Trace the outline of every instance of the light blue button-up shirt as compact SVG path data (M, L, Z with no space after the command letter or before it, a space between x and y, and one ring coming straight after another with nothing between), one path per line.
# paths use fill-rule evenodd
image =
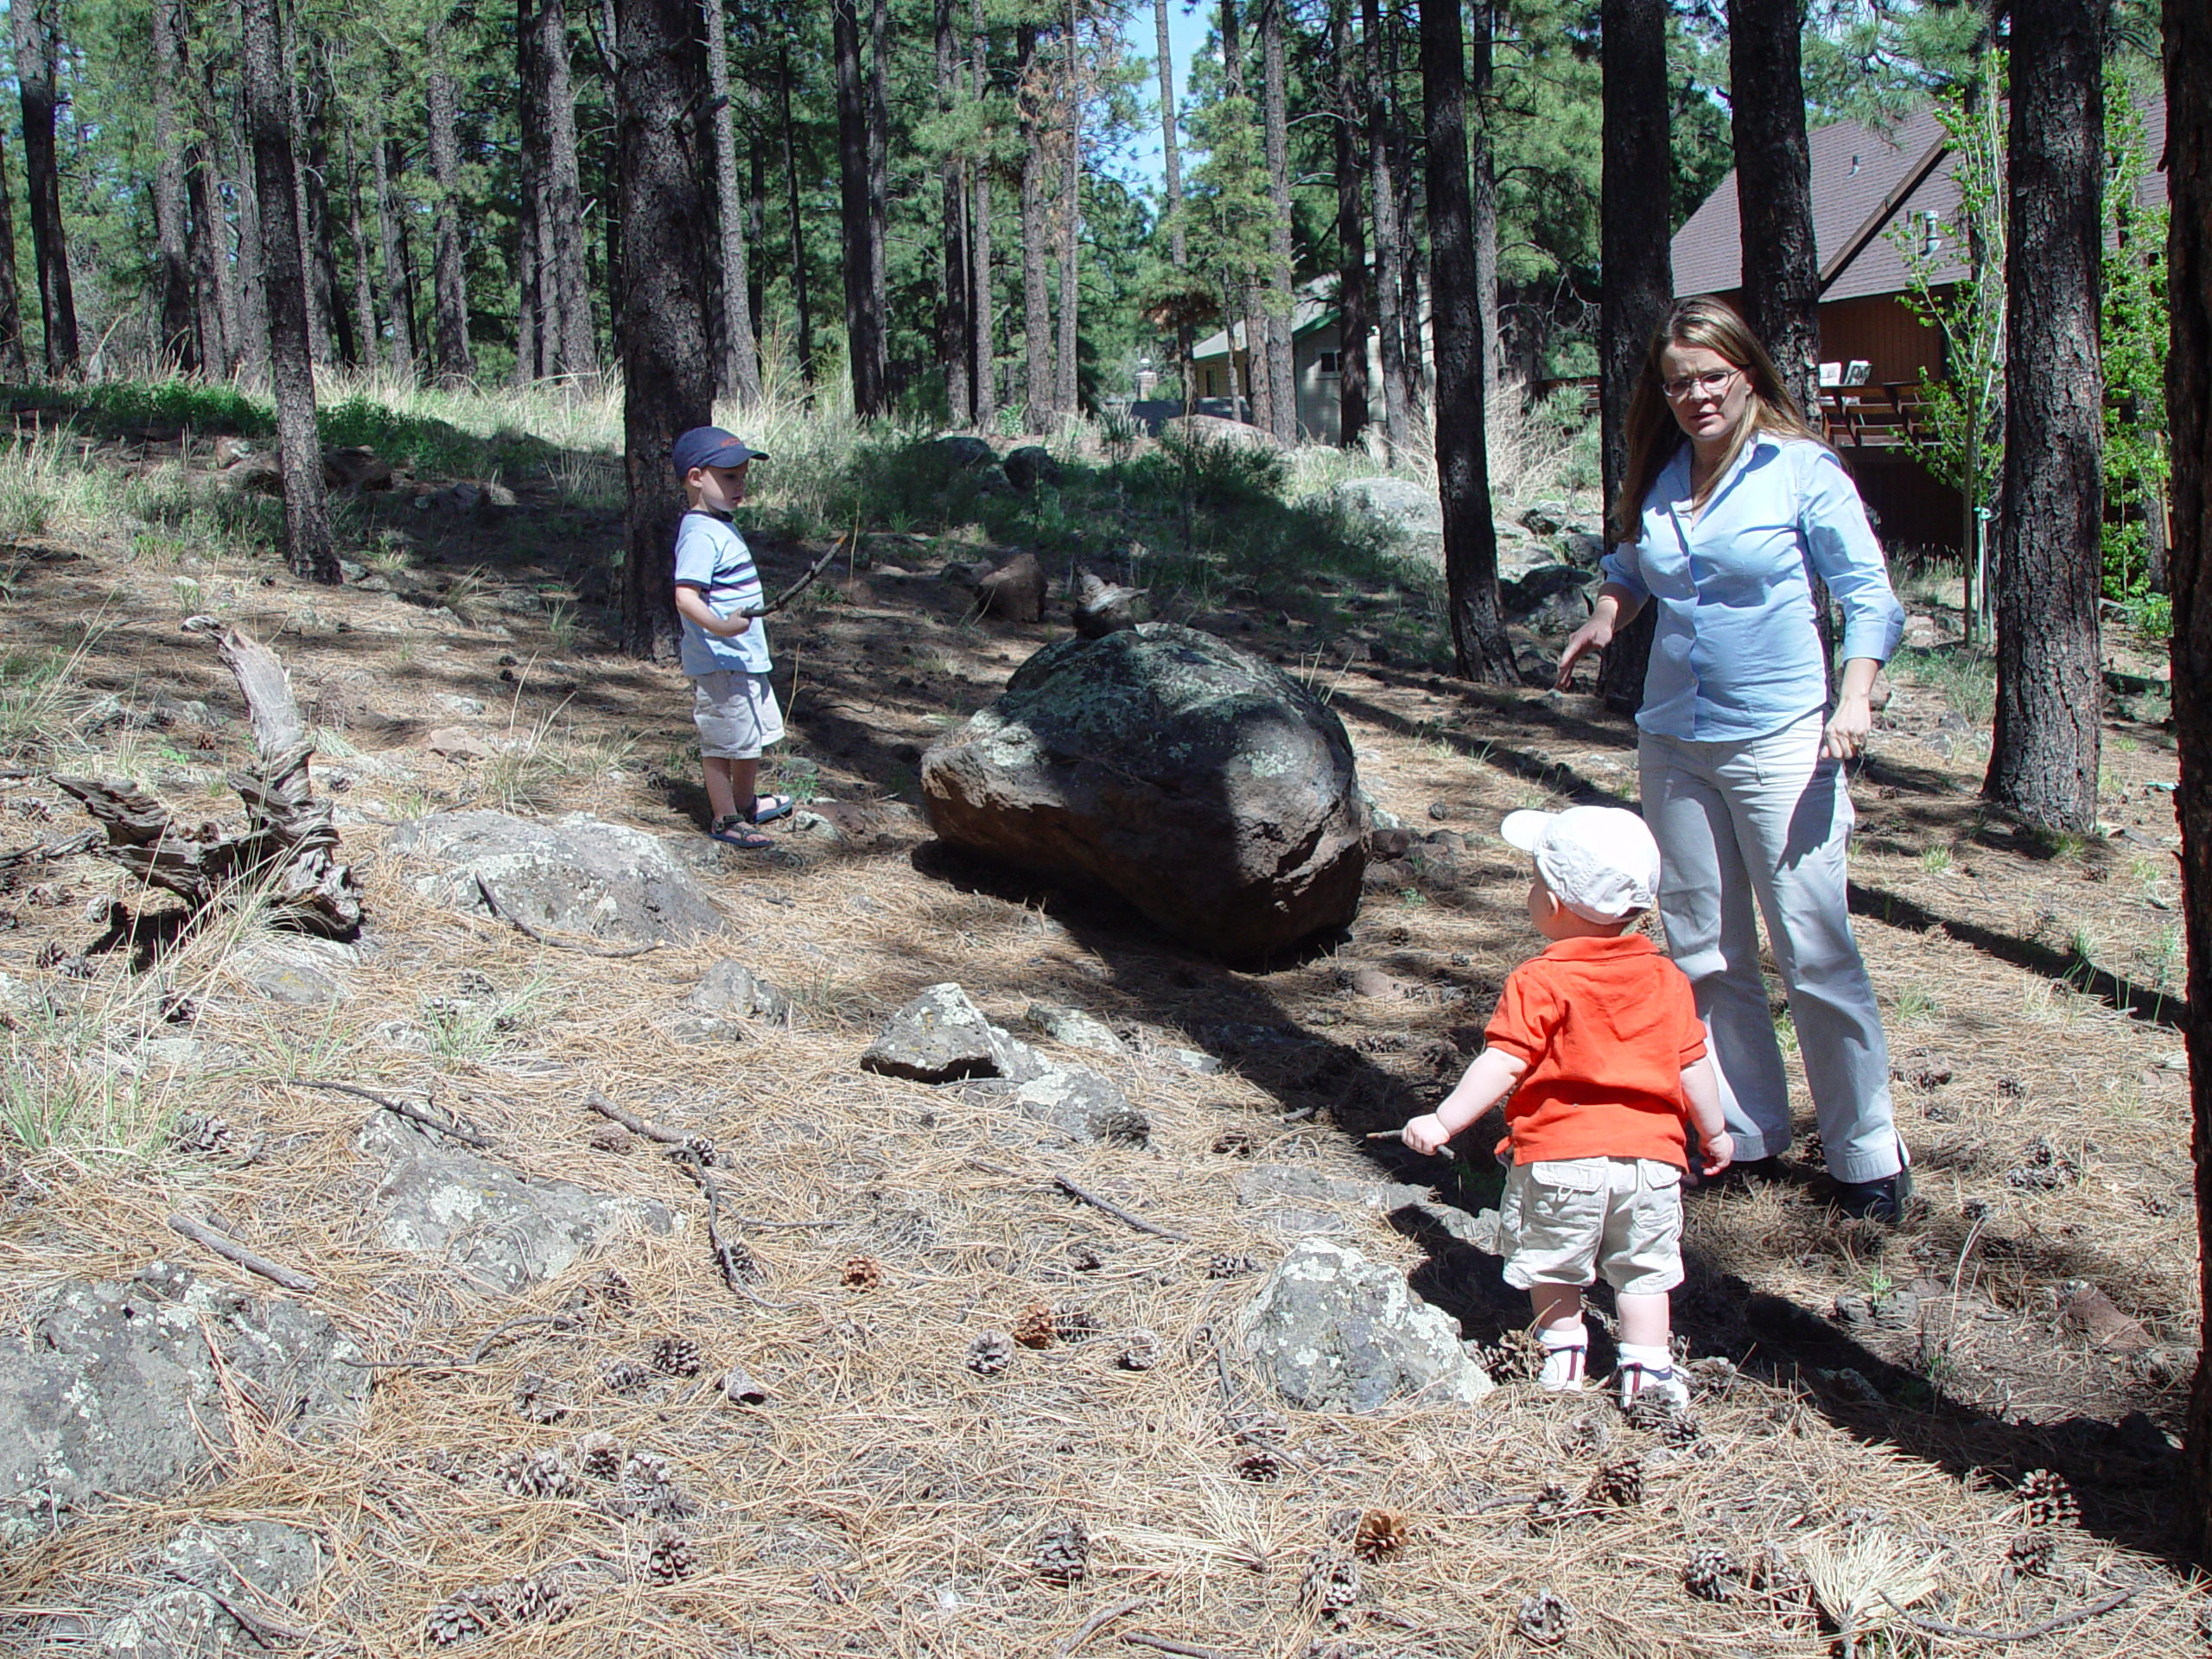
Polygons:
M1740 741L1775 732L1825 705L1827 692L1812 599L1811 575L1818 574L1840 605L1844 619L1841 657L1887 661L1902 638L1904 619L1859 495L1833 451L1810 441L1758 435L1751 440L1694 522L1689 447L1686 442L1655 482L1643 505L1641 541L1620 544L1602 561L1605 579L1659 608L1638 727L1655 734L1693 741Z

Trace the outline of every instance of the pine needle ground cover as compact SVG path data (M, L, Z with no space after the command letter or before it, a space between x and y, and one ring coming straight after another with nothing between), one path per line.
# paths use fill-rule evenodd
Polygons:
M250 906L133 967L130 950L91 950L119 893L109 867L71 853L10 868L0 903L0 1306L11 1326L55 1286L175 1262L254 1297L283 1294L168 1230L182 1211L317 1282L309 1301L375 1365L366 1417L337 1439L296 1433L280 1402L232 1390L206 1478L178 1493L117 1499L0 1561L0 1649L35 1653L162 1584L162 1547L187 1522L282 1522L318 1540L320 1573L293 1603L242 1603L315 1654L988 1655L1197 1649L1236 1656L1923 1654L1980 1632L2036 1632L2014 1650L2092 1656L2199 1651L2204 1599L2176 1560L2173 1428L2197 1338L2183 1074L2177 1068L2171 737L2152 720L2107 730L2107 837L2060 846L2016 835L1975 804L1983 731L1938 681L1900 680L1856 788L1858 923L1885 1009L1920 1196L1901 1227L1841 1226L1822 1205L1808 1108L1783 1182L1694 1198L1679 1319L1699 1387L1687 1417L1538 1395L1495 1257L1395 1190L1409 1185L1478 1218L1497 1185L1481 1157L1447 1169L1362 1138L1433 1103L1471 1052L1502 977L1527 951L1523 864L1491 834L1507 810L1635 795L1629 734L1586 697L1470 690L1363 652L1357 618L1385 578L1345 554L1328 629L1221 588L1166 601L1176 620L1243 608L1243 642L1324 689L1355 739L1365 788L1417 838L1375 864L1351 935L1264 972L1225 970L1096 903L937 855L914 809L918 753L1060 629L979 621L943 565L1024 545L987 524L878 525L774 632L793 734L768 771L817 816L753 859L708 845L681 677L605 655L588 565L614 539L605 442L517 404L447 423L488 445L503 423L544 444L499 475L514 507L440 505L452 478L361 508L365 579L337 591L303 587L220 518L207 467L145 437L29 435L14 458L81 517L10 543L0 850L67 843L84 823L49 772L127 776L186 817L234 811L223 776L251 752L234 690L182 618L213 611L283 652L372 918L330 1001L277 1003L248 978L271 938ZM721 937L622 960L566 952L433 902L388 838L411 817L461 806L601 817L672 838L728 917ZM1504 1386L1474 1409L1306 1414L1263 1394L1236 1344L1238 1312L1299 1235L1329 1230L1456 1317ZM546 1282L499 1296L382 1238L363 1135L381 1110L337 1082L462 1123L506 1169L666 1207L674 1232L624 1231ZM1062 1053L1108 1075L1151 1123L1146 1147L1061 1144L988 1092L874 1077L857 1059L892 1009L946 979L1026 1039L1033 1004L1088 1013L1126 1052ZM751 1267L728 1283L709 1258L701 1187L665 1150L587 1107L593 1093L644 1122L712 1143L723 1213ZM686 999L724 957L780 987L794 1013L683 1042ZM763 490L769 585L796 576L819 543ZM130 480L196 512L187 543L131 508ZM1139 1233L1053 1185L1059 1175L1181 1237ZM851 447L817 434L826 475Z

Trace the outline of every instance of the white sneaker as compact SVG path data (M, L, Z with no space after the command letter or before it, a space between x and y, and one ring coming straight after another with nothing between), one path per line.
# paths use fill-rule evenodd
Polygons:
M1662 1368L1649 1366L1637 1361L1624 1360L1616 1371L1621 1407L1625 1410L1639 1400L1656 1400L1677 1408L1687 1408L1691 1399L1688 1385L1672 1364Z
M1583 1342L1557 1344L1544 1343L1544 1360L1539 1381L1545 1392L1580 1391L1584 1388L1587 1345L1586 1339Z

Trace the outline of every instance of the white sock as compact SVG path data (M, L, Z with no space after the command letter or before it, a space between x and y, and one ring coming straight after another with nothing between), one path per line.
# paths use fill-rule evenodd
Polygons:
M1567 1391L1582 1387L1588 1338L1586 1325L1580 1323L1538 1329L1546 1354L1540 1382L1546 1391Z
M1618 1345L1618 1351L1620 1366L1624 1371L1630 1366L1641 1367L1646 1377L1670 1376L1673 1363L1671 1351L1667 1345L1649 1345L1623 1343Z

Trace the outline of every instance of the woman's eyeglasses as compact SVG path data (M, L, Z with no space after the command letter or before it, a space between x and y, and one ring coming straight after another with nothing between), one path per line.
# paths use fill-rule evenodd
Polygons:
M1732 367L1706 372L1696 375L1662 383L1662 391L1669 400L1679 402L1700 395L1719 398L1740 370Z

